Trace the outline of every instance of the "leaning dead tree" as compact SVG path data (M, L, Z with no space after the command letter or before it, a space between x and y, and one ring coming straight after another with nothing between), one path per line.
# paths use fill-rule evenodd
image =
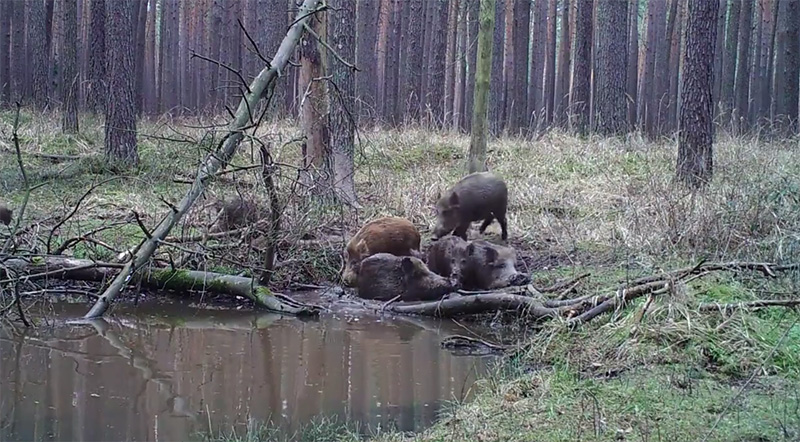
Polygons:
M202 193L208 183L220 169L224 168L233 157L239 144L243 138L245 130L255 127L258 123L253 118L252 112L263 97L270 96L277 80L288 63L289 59L302 35L309 18L319 11L320 0L304 0L296 16L270 64L263 69L244 92L232 121L228 125L217 149L209 154L201 165L190 188L178 205L173 207L152 233L145 232L147 237L138 247L130 260L101 295L84 318L95 318L103 315L116 297L132 279L136 273L146 266L154 252ZM290 312L295 308L287 306L277 298L269 297L267 308L282 312Z

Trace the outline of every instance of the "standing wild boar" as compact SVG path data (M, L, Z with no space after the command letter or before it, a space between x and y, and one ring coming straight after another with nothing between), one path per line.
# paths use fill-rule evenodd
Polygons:
M460 180L449 192L439 198L436 204L437 214L437 224L434 230L434 238L438 239L452 232L456 236L467 239L467 231L473 221L484 220L479 230L482 234L495 218L501 226L503 240L507 240L507 233L506 214L508 202L508 193L506 184L502 179L490 172L479 172L468 175Z
M260 206L255 202L238 196L228 201L216 204L218 208L221 207L218 219L211 229L211 233L218 232L225 232L237 229L259 221L262 217L262 212Z
M430 270L442 276L456 278L464 289L471 290L489 290L526 284L530 282L530 278L526 275L518 272L515 267L516 261L516 254L513 248L494 244L484 240L466 241L456 236L450 235L434 243L428 251L428 265Z
M343 275L344 284L352 287L356 285L361 261L370 256L379 253L387 253L399 256L415 256L419 253L421 237L416 227L409 221L403 218L395 217L382 217L368 222L349 240L344 254L346 263Z
M432 301L441 299L446 295L458 289L458 281L432 273L425 264L418 258L409 256L398 256L387 253L377 253L363 260L360 264L360 271L358 277L358 296L365 299L390 300L399 295L401 300L406 302L419 301Z
M6 206L4 204L0 203L0 223L1 223L5 225L11 225L13 211Z

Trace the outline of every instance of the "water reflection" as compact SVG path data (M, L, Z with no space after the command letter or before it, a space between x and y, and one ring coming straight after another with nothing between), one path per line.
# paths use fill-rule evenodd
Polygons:
M471 357L456 357L438 348L441 335L465 331L451 323L328 315L312 322L265 313L201 310L178 304L119 309L110 321L98 320L79 326L38 327L35 331L0 328L0 440L187 440L194 432L207 430L210 421L215 430L244 429L249 421L270 421L292 432L319 414L376 427L394 426L401 430L418 430L432 423L443 401L464 398L476 378L485 372L488 360ZM57 317L78 317L86 306L58 305Z

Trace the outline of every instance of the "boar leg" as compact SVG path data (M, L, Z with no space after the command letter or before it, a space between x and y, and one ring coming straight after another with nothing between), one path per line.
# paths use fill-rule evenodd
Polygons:
M502 240L506 242L508 234L507 231L507 227L506 218L505 214L501 215L503 216L497 215L497 219L501 227L502 231Z
M470 222L466 222L468 223L459 224L453 232L452 235L455 236L461 237L462 239L467 240L467 232L470 226Z
M480 227L479 233L483 234L488 226L493 222L495 218L493 214L490 213L485 219Z

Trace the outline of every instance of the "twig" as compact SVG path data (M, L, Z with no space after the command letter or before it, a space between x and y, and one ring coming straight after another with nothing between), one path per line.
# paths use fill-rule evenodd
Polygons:
M545 288L539 289L540 292L545 293L550 293L560 291L566 287L572 287L576 286L578 282L592 275L589 273L584 273L572 279L568 280L560 281L550 286Z
M703 312L716 311L730 311L740 309L756 309L770 307L781 307L792 308L800 306L800 299L794 299L790 300L758 300L746 302L721 304L717 303L703 303L698 306L698 310Z
M306 31L310 34L317 39L317 41L325 47L337 60L350 69L355 72L359 72L362 71L354 65L349 63L345 60L325 41L307 24L304 25Z
M47 255L51 253L51 243L56 230L64 224L76 214L81 204L94 190L102 185L120 178L120 177L115 176L102 181L89 188L78 200L72 210L67 216L63 218L50 230L46 244Z
M14 239L18 230L30 197L31 192L32 192L22 158L18 133L19 121L21 105L19 102L16 102L16 110L12 132L12 138L14 145L18 164L23 180L25 191L22 204L20 208L19 213L16 217L10 236L1 249L0 253L4 253L15 243Z
M240 70L236 70L226 64L210 58L204 56L197 53L193 50L191 50L191 57L194 58L200 58L200 59L217 65L235 74L239 79L246 89L249 94L252 92L247 82L242 75Z

